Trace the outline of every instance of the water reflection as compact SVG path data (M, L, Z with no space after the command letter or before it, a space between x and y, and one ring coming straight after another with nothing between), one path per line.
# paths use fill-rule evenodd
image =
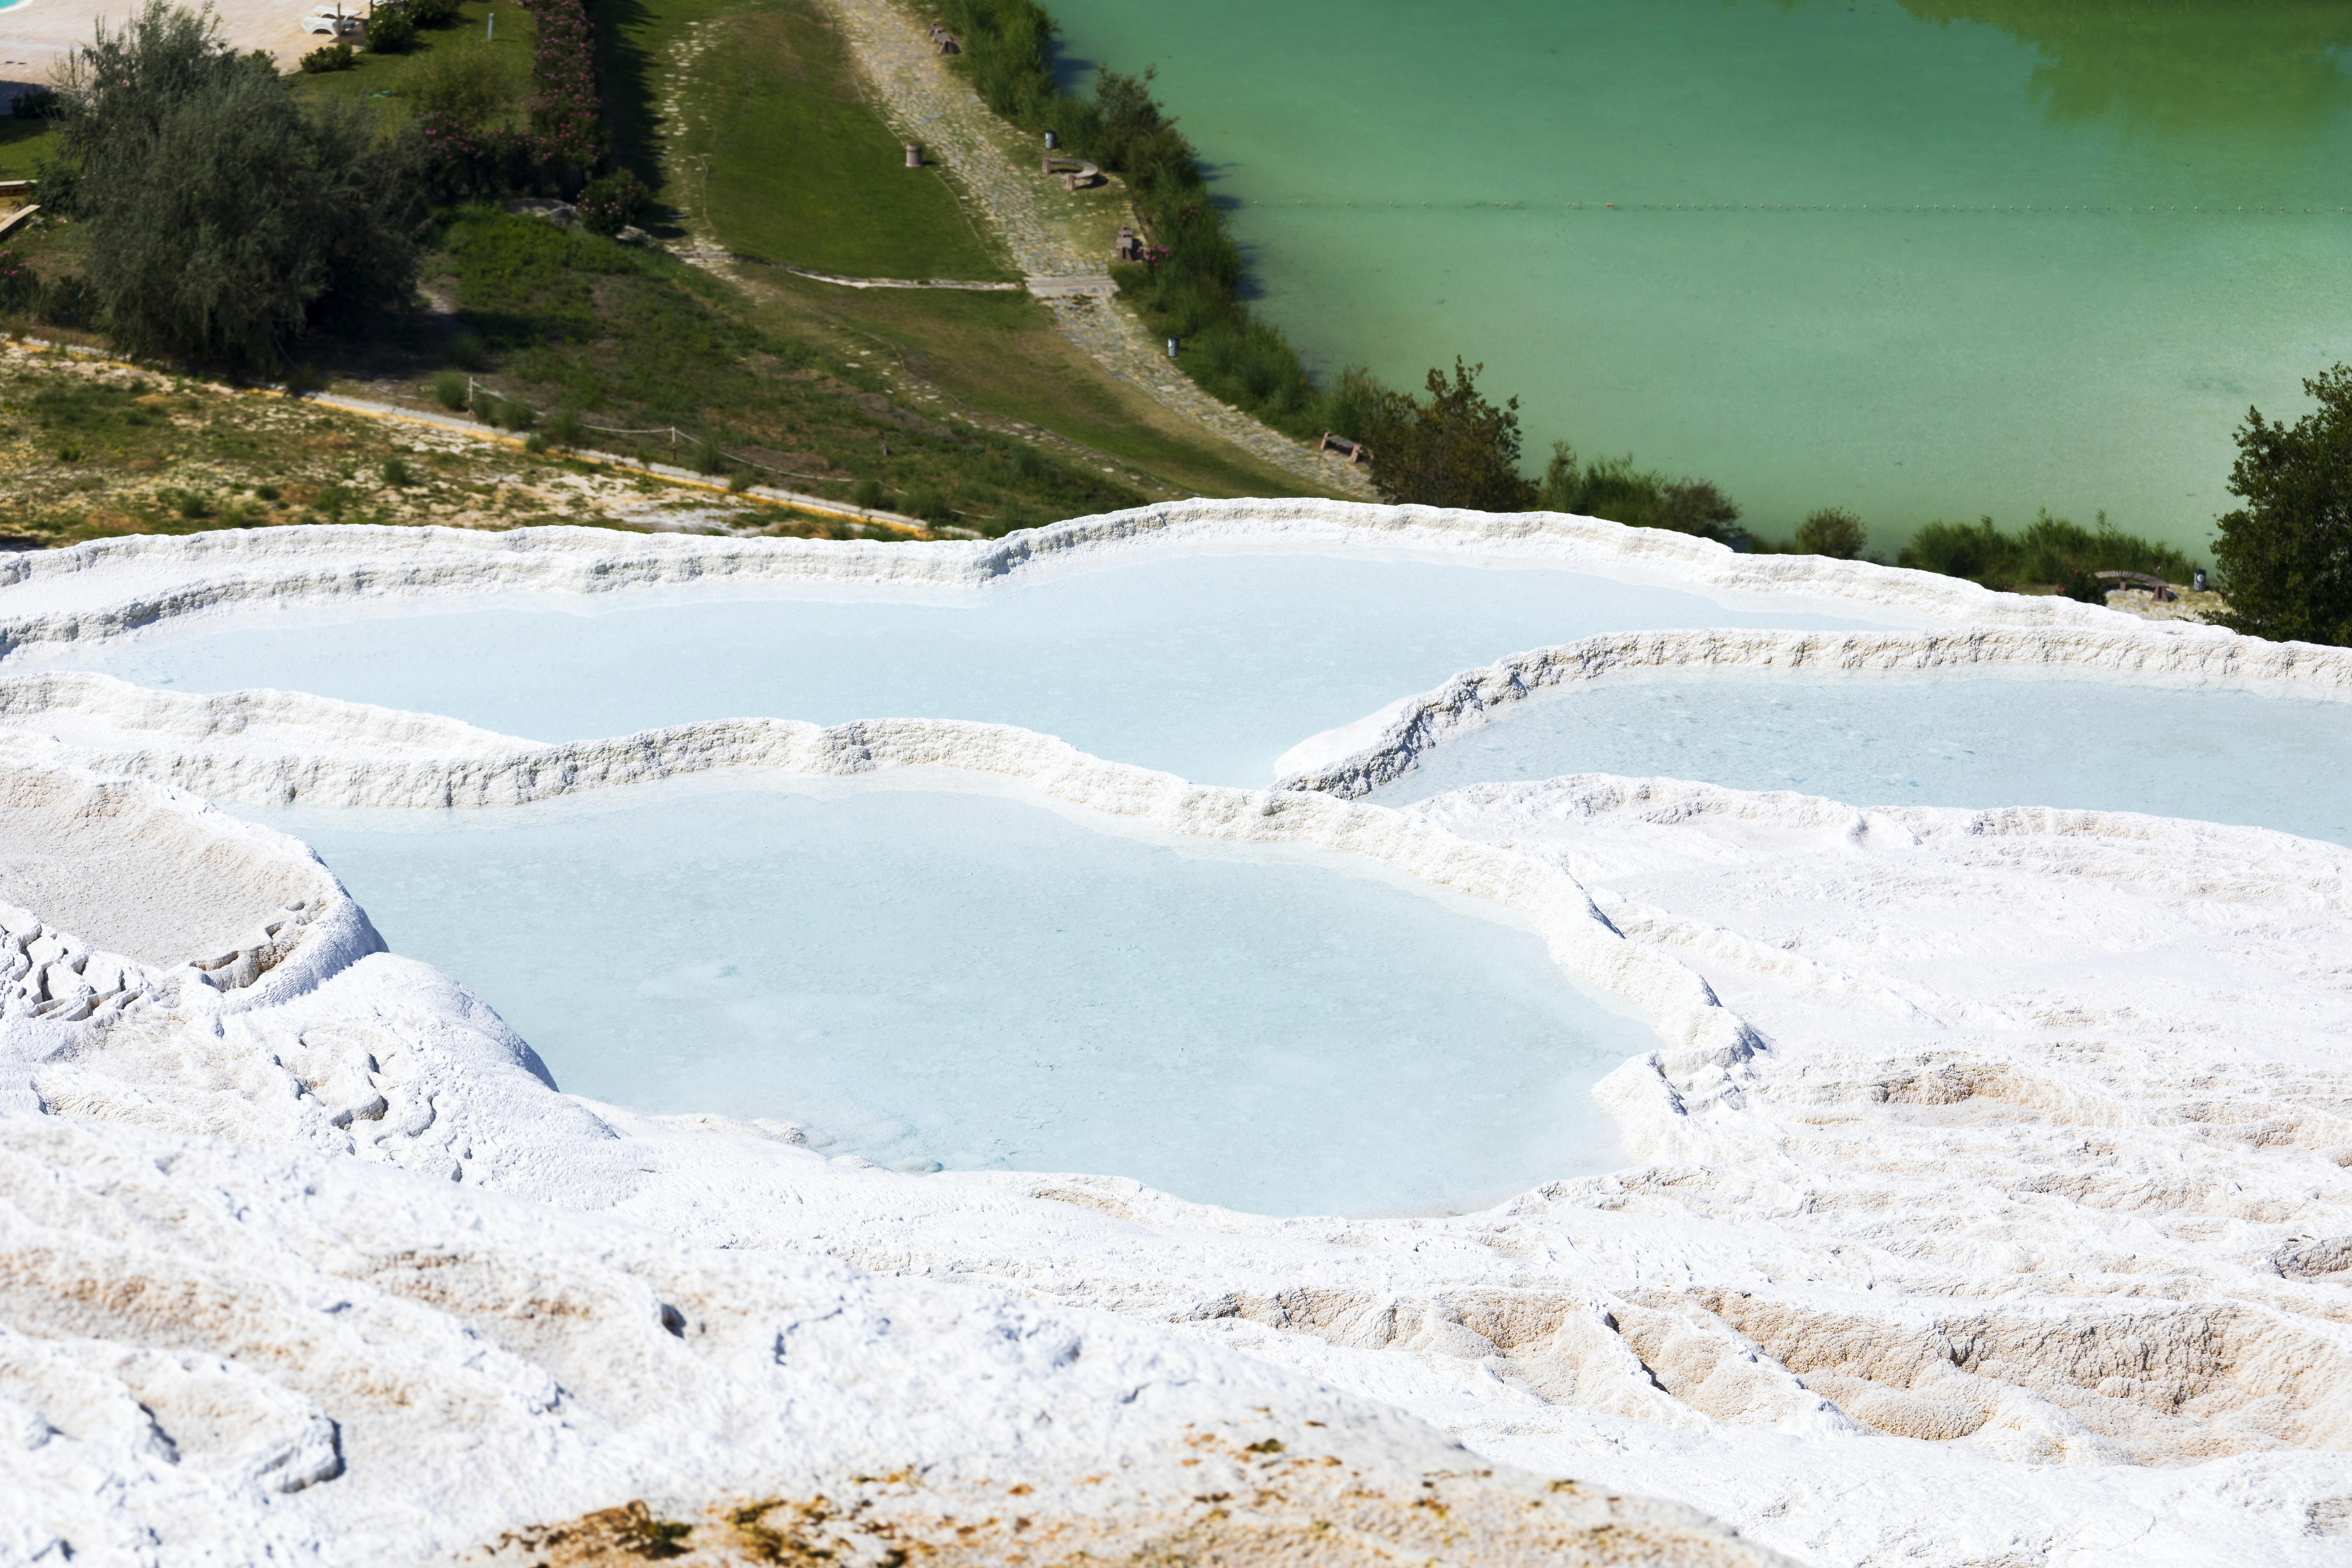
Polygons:
M2030 78L2029 89L2054 121L2080 121L2116 115L2142 132L2176 134L2276 133L2316 131L2352 99L2352 6L2340 0L1898 0L1905 11L1926 21L1987 25L2039 49L2044 58Z

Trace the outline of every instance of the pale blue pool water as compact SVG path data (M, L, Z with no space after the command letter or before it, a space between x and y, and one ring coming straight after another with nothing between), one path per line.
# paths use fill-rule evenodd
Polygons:
M1588 1093L1597 1076L1656 1043L1644 1025L1597 1005L1567 981L1535 935L1388 881L1310 862L1113 836L1015 797L865 787L823 795L737 791L470 813L250 812L311 842L363 905L394 951L432 963L475 988L534 1046L562 1089L651 1112L707 1112L800 1122L816 1148L895 1165L1124 1174L1191 1199L1274 1214L1454 1211L1619 1162L1612 1127Z
M600 738L695 720L761 716L833 723L859 718L926 717L1008 722L1059 736L1087 752L1209 782L1257 787L1272 781L1274 759L1300 740L1505 653L1612 630L1705 626L1845 627L1869 624L1831 615L1732 610L1698 595L1566 572L1298 555L1156 559L952 595L737 599L567 610L470 608L290 622L257 618L160 633L69 660L143 684L208 692L266 686L441 714L542 742Z
M2265 827L2352 845L2352 704L2227 690L2171 689L2027 677L1795 680L1711 672L1703 679L1606 681L1564 689L1500 710L1494 721L1448 739L1373 799L1395 805L1475 783L1538 779L1581 772L1697 780L1746 790L1791 790L1853 804L1984 807L2027 805L2108 809Z

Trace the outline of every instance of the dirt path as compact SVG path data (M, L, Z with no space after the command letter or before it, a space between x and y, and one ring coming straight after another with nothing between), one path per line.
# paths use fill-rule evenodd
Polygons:
M1037 280L1100 274L1108 263L1115 231L1129 211L1118 188L1068 194L1037 170L1040 149L990 111L968 84L948 68L928 38L926 26L894 0L824 0L840 23L859 70L875 88L877 100L905 141L917 142L953 176L965 199L1004 241L1022 273ZM1340 493L1371 499L1362 468L1323 456L1207 395L1176 368L1133 312L1114 300L1033 289L1055 314L1065 333L1115 378L1137 387L1162 406L1287 472Z

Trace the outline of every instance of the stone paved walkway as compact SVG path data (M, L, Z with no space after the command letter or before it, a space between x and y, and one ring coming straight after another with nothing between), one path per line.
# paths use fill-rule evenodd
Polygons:
M840 23L857 66L903 140L923 143L927 155L945 167L979 216L1003 238L1017 267L1029 278L1061 278L1101 272L1125 205L1105 192L1071 197L1034 166L1042 151L988 110L971 86L949 68L927 37L927 26L894 0L825 0ZM1325 457L1209 395L1174 366L1132 310L1118 301L1036 291L1055 315L1065 333L1117 378L1137 387L1163 406L1289 473L1337 491L1371 499L1370 486L1361 468Z

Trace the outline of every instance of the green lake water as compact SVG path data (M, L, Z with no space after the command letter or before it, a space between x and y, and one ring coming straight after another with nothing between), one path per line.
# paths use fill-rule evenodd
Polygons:
M2042 506L2087 524L2094 511L2204 554L2243 412L2302 413L2301 379L2352 353L2352 16L2347 0L1492 0L1472 6L1416 0L1053 0L1071 66L1158 67L1158 92L1199 147L1235 217L1265 310L1323 370L1352 359L1402 384L1457 354L1486 363L1489 390L1520 395L1532 469L1555 438L1717 480L1769 537L1824 503L1858 510L1885 550L1923 521L1990 514L2014 527Z

